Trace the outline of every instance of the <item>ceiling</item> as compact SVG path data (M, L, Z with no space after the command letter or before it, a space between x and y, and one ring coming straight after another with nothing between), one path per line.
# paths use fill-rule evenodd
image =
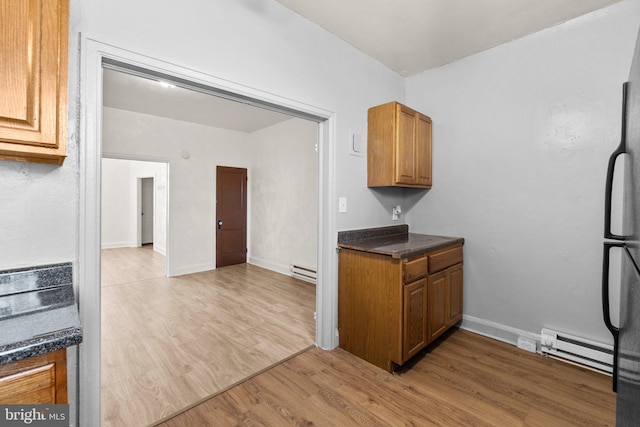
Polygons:
M288 115L195 91L160 83L158 81L108 69L104 69L103 80L103 105L109 107L220 128L250 133L292 118Z
M451 62L555 25L617 2L621 0L344 0L276 0L281 4L320 26L405 77ZM288 120L290 116L179 87L166 87L153 80L104 69L104 106L249 133Z
M620 0L376 0L275 0L325 29L405 77L411 76L431 68L446 64L541 30L615 3Z

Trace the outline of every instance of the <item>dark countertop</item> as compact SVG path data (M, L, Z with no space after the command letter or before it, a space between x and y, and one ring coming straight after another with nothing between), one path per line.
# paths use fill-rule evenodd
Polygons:
M78 344L82 341L82 332L72 282L72 263L64 263L19 269L0 271L0 364L6 364L57 350Z
M338 233L338 247L343 248L391 256L393 258L409 258L455 245L460 245L464 244L464 238L454 237L439 236L409 233L407 225L394 226L357 230L344 231Z

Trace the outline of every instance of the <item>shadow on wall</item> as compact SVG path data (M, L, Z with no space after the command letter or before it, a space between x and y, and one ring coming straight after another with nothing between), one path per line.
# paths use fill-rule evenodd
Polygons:
M379 202L383 206L391 213L394 206L399 205L401 206L403 215L408 213L431 189L406 188L386 187L370 187L369 189Z

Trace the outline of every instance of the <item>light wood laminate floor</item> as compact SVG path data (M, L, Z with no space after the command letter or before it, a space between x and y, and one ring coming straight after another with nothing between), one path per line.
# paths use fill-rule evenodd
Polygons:
M103 250L102 259L102 425L132 427L150 425L201 401L276 363L313 345L315 341L315 286L302 281L248 264L226 267L211 271L170 278L164 277L164 257L148 247Z
M316 348L307 351L222 393L174 418L162 423L161 427L207 426L375 426L459 426L540 427L615 426L615 395L611 390L611 377L521 350L513 346L462 330L457 330L421 353L397 374L390 374L340 349L326 351Z

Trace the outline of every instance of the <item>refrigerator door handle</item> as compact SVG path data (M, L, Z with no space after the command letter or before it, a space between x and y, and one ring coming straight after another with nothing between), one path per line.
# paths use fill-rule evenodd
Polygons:
M627 152L626 147L626 116L627 94L627 88L628 82L623 83L622 110L621 141L619 145L611 155L609 159L607 171L605 193L605 225L604 236L606 239L625 240L626 236L619 235L612 233L611 228L612 193L614 174L616 162L618 156Z
M610 309L609 286L609 277L610 249L613 247L618 247L625 248L625 244L622 242L604 242L603 263L602 288L602 299L604 323L611 333L614 339L613 360L613 392L617 391L618 356L618 346L619 328L613 325L611 320Z

